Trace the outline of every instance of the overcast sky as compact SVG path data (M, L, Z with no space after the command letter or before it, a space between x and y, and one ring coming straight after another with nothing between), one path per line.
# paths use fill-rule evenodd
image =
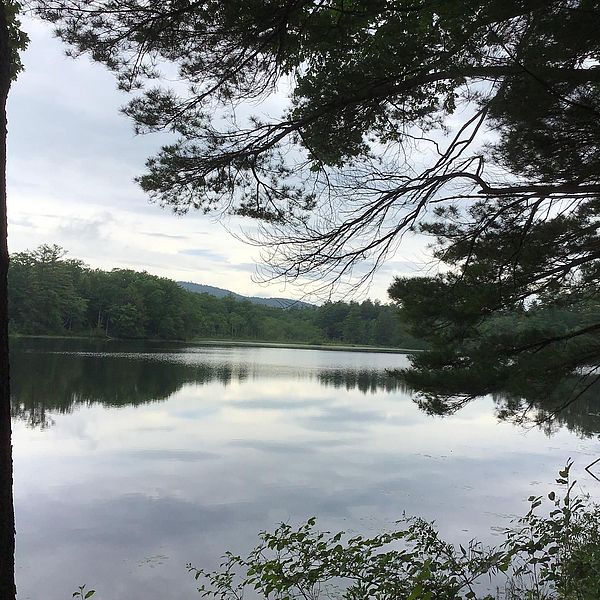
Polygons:
M131 122L117 110L126 102L127 96L117 91L114 78L105 68L85 58L75 60L65 57L63 44L53 37L50 27L44 23L26 21L24 25L32 40L23 58L26 70L12 87L8 107L9 129L8 187L9 201L9 244L11 252L33 249L43 243L57 244L68 250L71 257L81 259L91 266L106 269L129 268L171 278L216 286L251 295L301 297L297 290L277 284L267 287L251 281L260 251L235 239L223 225L210 216L194 213L179 217L150 203L133 178L143 172L145 159L160 147L160 138L155 136L134 136ZM409 240L394 259L379 271L366 295L387 302L386 290L395 275L414 274L427 259L422 244ZM225 225L233 231L239 230L239 221L232 221Z

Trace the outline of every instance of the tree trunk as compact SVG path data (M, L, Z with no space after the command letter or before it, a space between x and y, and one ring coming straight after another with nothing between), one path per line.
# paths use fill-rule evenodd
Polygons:
M9 374L8 321L8 294L7 281L9 257L8 252L6 190L6 139L7 135L6 104L10 83L10 69L11 57L9 45L5 3L0 1L0 599L5 600L13 600L16 596L14 573L15 532L13 498L12 454Z

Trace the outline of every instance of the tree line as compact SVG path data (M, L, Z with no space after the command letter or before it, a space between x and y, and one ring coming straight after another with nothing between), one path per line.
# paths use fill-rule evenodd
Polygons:
M257 305L231 297L221 298L189 292L172 280L123 268L106 271L91 268L79 260L67 258L65 250L58 246L43 245L33 251L16 253L11 256L9 275L9 303L10 329L12 333L28 335L91 335L105 337L145 339L191 339L198 338L315 343L335 342L353 344L416 348L422 345L415 337L409 334L397 314L394 306L368 300L361 302L329 302L317 307L304 307L285 309Z

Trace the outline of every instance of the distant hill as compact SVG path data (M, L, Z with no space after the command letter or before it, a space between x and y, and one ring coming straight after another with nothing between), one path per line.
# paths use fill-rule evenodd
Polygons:
M263 297L246 296L224 289L212 286L188 282L178 281L177 284L187 290L196 293L205 293L220 298L231 296L235 299L242 301L247 300L254 304L278 308L282 308L287 309L292 308L307 308L316 306L309 303L286 298L261 298Z

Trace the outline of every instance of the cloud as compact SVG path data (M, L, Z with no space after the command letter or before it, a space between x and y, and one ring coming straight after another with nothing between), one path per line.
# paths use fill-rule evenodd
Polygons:
M106 213L88 219L84 218L80 218L62 219L59 225L56 229L61 238L84 240L87 242L107 239L108 235L106 229L111 226L114 220L110 214Z
M13 217L8 219L9 226L30 228L35 226L31 219L26 217Z
M348 407L339 407L333 406L322 410L319 414L303 417L299 419L309 430L328 431L363 431L372 424L386 420L386 414L382 412L360 410L356 410Z
M423 270L427 263L421 261L399 260L393 260L395 261L390 261L383 266L381 270L388 272L411 272L409 273L419 272Z
M147 236L167 239L178 240L185 240L189 239L188 236L182 235L177 235L167 234L159 232L145 231L140 232L140 233Z
M257 263L245 262L243 263L237 263L233 265L236 271L246 272L254 274L257 269ZM256 296L265 297L272 297L274 294L267 294L258 292L252 295Z
M182 254L184 255L204 258L211 261L220 262L228 262L228 258L223 254L209 249L193 248L179 250L178 254Z

